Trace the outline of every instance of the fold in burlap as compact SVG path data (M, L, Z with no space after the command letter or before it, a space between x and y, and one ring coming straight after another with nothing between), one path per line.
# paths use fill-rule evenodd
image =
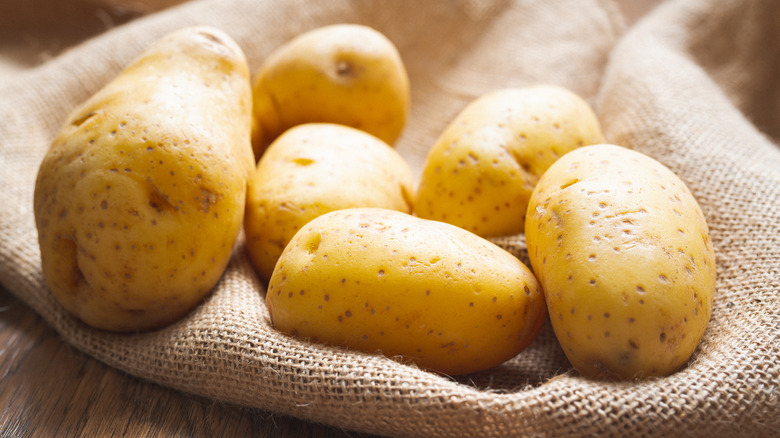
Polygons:
M615 6L607 1L457 1L437 2L305 1L199 0L130 22L98 36L0 85L0 206L0 283L43 317L68 343L113 367L163 385L226 402L265 409L359 431L402 436L581 436L585 435L662 436L768 436L780 431L780 297L780 150L775 144L780 136L780 5L777 1L668 1L624 35ZM573 373L548 325L528 350L496 369L455 379L433 374L385 358L311 344L281 335L270 328L263 290L240 245L223 279L203 304L181 321L159 331L121 336L90 329L64 313L43 285L31 197L38 164L68 112L116 75L133 57L162 35L185 25L206 24L224 29L243 46L253 71L276 46L307 29L336 22L357 22L375 27L396 43L407 65L413 90L411 119L397 147L418 175L428 148L447 123L471 99L494 88L549 83L563 85L582 95L597 108L608 140L649 154L674 170L688 184L706 214L717 255L718 281L711 323L696 354L682 370L666 378L617 383L590 380ZM522 258L523 236L498 241Z

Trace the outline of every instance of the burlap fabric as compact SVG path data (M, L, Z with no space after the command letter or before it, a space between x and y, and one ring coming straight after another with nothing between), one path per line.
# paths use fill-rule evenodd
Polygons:
M0 283L42 316L69 343L97 359L140 378L221 401L265 409L359 431L398 436L679 436L770 436L780 434L780 151L780 1L670 0L626 32L614 3L595 0L547 1L301 1L198 0L118 26L0 84ZM52 298L42 280L32 208L33 185L38 164L68 112L118 73L132 58L165 33L190 24L212 24L230 33L245 50L253 71L270 51L302 30L337 22L359 22L378 28L396 43L407 65L413 90L411 121L397 147L418 175L426 152L443 127L468 101L493 88L549 82L566 86L586 97L598 110L608 140L649 154L679 173L699 201L709 223L717 255L718 282L711 322L698 351L683 369L667 378L620 383L586 380L571 370L548 325L530 348L498 369L455 379L422 371L385 358L311 344L282 336L270 327L261 283L256 278L241 245L220 284L198 309L173 326L146 334L118 335L92 330L65 314ZM501 244L523 257L523 236L500 239Z

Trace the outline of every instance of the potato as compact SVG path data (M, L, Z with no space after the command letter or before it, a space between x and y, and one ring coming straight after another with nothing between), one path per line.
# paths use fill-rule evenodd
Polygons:
M39 238L43 275L55 298L70 312L91 326L114 331L152 330L177 320L197 305L222 276L243 219L247 179L254 166L251 145L251 86L246 59L237 44L221 31L206 27L182 29L161 39L70 116L41 163L35 187L34 209Z
M269 148L258 164L256 172L250 177L245 223L248 251L254 266L264 280L268 280L282 251L298 230L313 218L334 210L356 207L372 207L392 209L408 213L412 212L413 175L408 165L398 153L378 138L359 130L342 125L323 123L310 123L293 127L277 139Z
M556 159L579 146L604 142L598 120L589 105L575 94L563 88L548 84L520 89L500 89L487 94L470 103L441 134L427 156L416 196L415 209L419 217L443 221L459 226L484 237L516 234L523 231L528 200L538 179Z
M627 379L638 377L668 375L681 367L690 357L703 336L711 313L716 278L714 252L705 219L697 202L680 178L654 159L634 151L614 145L594 145L572 151L551 166L538 183L529 203L526 238L531 264L543 288L555 333L572 365L586 376Z
M287 334L392 357L400 356L426 369L453 375L469 373L496 366L518 354L534 339L547 315L540 286L529 269L516 258L497 246L467 231L448 224L421 219L394 210L359 208L341 210L325 214L311 221L296 234L282 254L270 280L266 300L274 326Z
M400 55L392 42L379 32L367 26L352 24L335 24L312 30L298 36L277 49L266 59L256 74L253 86L255 124L254 139L255 155L259 158L268 144L290 127L308 122L328 122L342 124L364 130L393 146L405 126L410 104L409 79Z

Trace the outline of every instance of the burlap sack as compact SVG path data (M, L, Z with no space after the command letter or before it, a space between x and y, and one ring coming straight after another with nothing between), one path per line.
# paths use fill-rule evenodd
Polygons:
M780 297L780 151L776 145L780 132L780 1L685 0L667 2L624 35L615 4L596 0L546 1L299 1L205 0L192 2L122 25L0 85L0 283L46 319L71 345L120 370L163 385L226 402L261 408L359 431L398 436L679 436L768 436L780 434ZM61 311L42 281L32 207L34 179L39 162L68 112L118 73L123 66L161 35L188 24L210 24L224 29L244 47L253 71L273 48L304 30L334 22L360 22L377 28L395 41L408 67L413 88L412 117L398 147L418 175L427 149L449 120L471 99L494 88L547 82L565 85L596 105L609 141L633 148L657 158L680 175L700 202L710 226L717 255L718 281L711 323L697 352L684 368L669 377L635 382L613 383L584 379L571 370L548 325L529 349L497 369L456 379L435 375L385 358L306 343L280 335L269 326L263 291L240 245L222 281L205 302L182 321L156 332L120 336L88 328ZM522 258L523 236L500 241Z

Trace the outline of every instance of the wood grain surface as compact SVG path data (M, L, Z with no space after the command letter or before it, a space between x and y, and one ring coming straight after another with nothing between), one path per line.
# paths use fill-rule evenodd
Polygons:
M69 346L36 314L6 290L0 288L0 437L248 437L345 437L366 438L370 436L312 423L259 410L227 405L168 389L119 372Z

